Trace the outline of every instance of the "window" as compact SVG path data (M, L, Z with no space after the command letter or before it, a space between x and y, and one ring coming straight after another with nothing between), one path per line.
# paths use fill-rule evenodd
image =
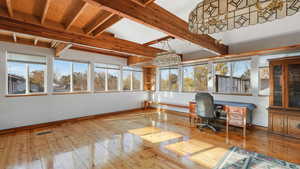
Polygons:
M123 85L123 90L127 91L134 90L142 90L142 69L138 68L124 67L123 70L123 77L122 81Z
M195 91L207 91L208 87L208 65L207 64L203 65L187 66L183 67L183 91L188 91L186 92Z
M132 78L133 82L133 90L141 90L141 83L142 77L142 73L143 72L135 71L133 73L133 80Z
M128 71L124 70L123 73L123 90L131 90L131 71Z
M160 69L160 90L163 91L178 91L178 82L179 72L178 68L169 68L171 69L163 68L165 69Z
M73 91L87 91L88 73L89 65L86 63L78 63L74 62L73 65L73 78L72 76L73 84Z
M106 83L105 80L106 82L105 78L106 80L106 69L104 68L99 67L95 67L94 72L95 72L94 87L95 91L105 91L106 87L105 89L106 84L105 86Z
M112 69L107 69L107 78L108 84L107 89L110 90L119 90L119 78L120 70Z
M46 57L21 54L13 53L8 53L7 58L7 89L8 89L7 93L10 94L22 94L41 93L45 92L45 83L46 61Z
M216 63L214 64L215 76L215 84L216 92L223 93L250 93L250 73L251 61L249 60L244 60L242 61L234 61L230 62Z
M95 68L94 69L95 73L95 77L94 84L95 91L115 91L119 90L119 81L120 71L120 67L116 65L99 64L95 64Z
M74 62L70 61L60 60L54 60L54 72L53 87L53 91L56 92L66 92L83 91L87 91L88 89L88 76L89 64L87 63Z

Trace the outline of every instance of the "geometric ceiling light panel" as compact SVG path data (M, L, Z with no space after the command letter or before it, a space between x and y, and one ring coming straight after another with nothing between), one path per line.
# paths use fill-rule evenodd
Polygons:
M194 10L190 13L189 18L189 30L194 33L201 34L211 34L230 30L257 24L260 24L283 18L287 16L291 16L300 11L300 0L205 0L198 4Z

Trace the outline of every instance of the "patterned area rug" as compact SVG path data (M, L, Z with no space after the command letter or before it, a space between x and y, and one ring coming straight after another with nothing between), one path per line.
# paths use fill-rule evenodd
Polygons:
M225 157L219 163L215 169L300 169L300 165L298 165L281 160L276 159L271 157L256 153L247 151L238 147L232 147Z

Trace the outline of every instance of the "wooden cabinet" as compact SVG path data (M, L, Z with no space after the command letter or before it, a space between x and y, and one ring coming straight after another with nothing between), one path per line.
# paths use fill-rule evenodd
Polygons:
M300 116L288 116L287 119L287 129L288 135L296 137L299 137L300 135Z
M278 134L300 138L300 57L294 58L286 58L276 59L270 60L270 96L269 119L269 131Z
M155 91L156 85L155 86L156 80L155 81L156 77L156 69L154 68L145 68L143 69L144 75L143 74L144 78L144 90L149 91Z

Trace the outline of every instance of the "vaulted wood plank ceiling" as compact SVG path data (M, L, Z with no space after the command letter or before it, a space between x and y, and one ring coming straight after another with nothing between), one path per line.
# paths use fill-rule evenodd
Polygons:
M42 37L62 41L69 43L79 44L92 47L89 51L103 50L109 53L115 51L128 57L130 56L155 57L156 53L160 52L163 50L149 46L117 38L112 34L105 31L111 26L120 20L125 17L159 30L164 32L176 38L181 38L202 46L206 48L222 54L227 53L227 46L218 43L212 38L208 36L200 36L189 33L187 29L187 23L157 5L151 0L63 0L0 0L0 29ZM158 19L161 19L161 23L157 24ZM174 21L171 24L168 20ZM135 11L137 16L133 15ZM77 49L82 49L82 45L81 48L77 47ZM146 15L152 17L145 17Z

